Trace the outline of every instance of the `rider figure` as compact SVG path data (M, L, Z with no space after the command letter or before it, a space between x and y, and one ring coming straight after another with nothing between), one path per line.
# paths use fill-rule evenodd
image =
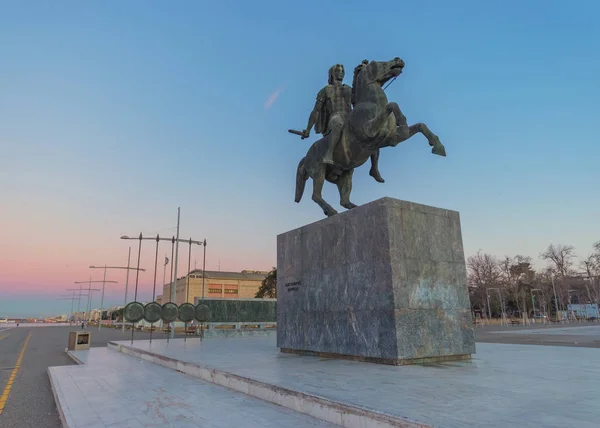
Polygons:
M329 69L328 85L321 89L318 93L315 105L309 117L308 123L306 128L303 132L302 138L308 138L312 127L315 126L315 132L320 133L324 136L328 136L328 146L327 151L323 159L323 163L334 165L333 154L336 146L341 139L342 131L345 121L352 108L352 88L343 83L345 73L343 65L337 64ZM372 165L370 175L374 177L376 181L383 183L384 181L378 170L378 163L379 151L370 156Z

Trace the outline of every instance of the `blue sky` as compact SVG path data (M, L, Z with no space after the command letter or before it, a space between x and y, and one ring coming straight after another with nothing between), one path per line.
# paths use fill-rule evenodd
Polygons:
M594 123L600 114L598 2L508 1L503 2L457 1L388 2L375 8L362 1L247 2L159 1L47 2L3 2L0 7L0 196L3 203L0 260L0 310L39 311L23 303L32 292L51 300L58 291L89 275L88 264L126 263L127 245L117 238L123 234L172 234L178 205L182 207L182 236L208 239L207 267L211 269L268 269L276 263L276 234L323 218L320 209L306 195L300 204L293 203L295 169L310 143L286 132L290 128L303 129L330 66L341 62L349 71L363 59L387 60L399 55L406 63L405 71L387 90L389 99L398 102L410 123L425 122L441 138L449 157L434 157L422 136L381 152L380 169L387 183L378 184L368 176L368 165L355 172L353 202L360 204L387 196L460 211L466 255L482 250L499 256L521 254L536 257L550 242L574 245L582 257L600 237L598 192L600 148ZM330 184L323 195L337 208L337 189ZM152 275L143 278L143 293L148 293ZM267 109L264 104L274 93L280 94Z

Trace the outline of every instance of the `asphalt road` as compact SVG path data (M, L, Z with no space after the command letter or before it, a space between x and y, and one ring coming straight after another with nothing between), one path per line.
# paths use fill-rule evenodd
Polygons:
M5 399L5 406L0 416L0 428L62 428L57 411L47 373L47 368L51 366L70 365L75 363L65 354L69 331L81 328L74 327L20 327L7 330L0 330L0 409ZM600 323L586 324L534 325L525 327L515 326L505 327L493 326L475 327L476 342L485 342L548 345L555 346L580 346L600 348ZM107 342L113 340L127 340L132 336L129 331L122 335L121 330L107 329L98 330L93 327L85 330L91 331L91 346L106 346ZM135 332L135 339L149 339L149 332ZM535 330L535 334L514 334L519 330ZM165 338L165 333L155 333L154 338ZM22 352L22 356L18 370L14 369ZM555 333L549 332L545 335L545 329L552 329ZM12 385L8 382L14 373ZM502 333L491 333L495 331L502 331ZM581 331L576 328L585 327Z
M68 335L75 327L20 327L7 330L0 330L0 401L6 397L5 407L0 415L0 428L62 428L57 411L47 373L47 368L53 366L70 365L75 363L64 353L68 342ZM125 340L131 338L131 332L127 331L122 335L121 330L107 329L98 330L92 327L85 330L91 332L91 346L106 346L107 342L113 340ZM29 340L7 396L7 385L29 334ZM149 333L135 331L135 338L149 338ZM164 333L154 333L154 338L165 338Z
M476 342L553 346L600 348L600 323L596 322L582 322L580 323L558 324L534 324L527 326L508 326L504 327L496 326L484 326L474 327ZM533 332L529 333L526 332L518 333L524 330Z

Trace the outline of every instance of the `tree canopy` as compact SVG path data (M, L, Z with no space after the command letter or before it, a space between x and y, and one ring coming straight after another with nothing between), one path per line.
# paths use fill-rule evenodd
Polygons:
M277 298L277 291L276 287L277 281L277 268L273 266L273 268L262 282L261 286L255 296L257 298Z
M556 313L558 307L564 311L569 303L600 303L600 241L593 244L592 253L581 259L578 266L574 247L570 245L550 245L539 254L540 259L546 262L546 266L536 270L532 265L533 259L524 255L509 256L499 259L490 254L479 252L467 259L468 281L472 310L480 313L484 316L499 314L503 307L509 316L537 313Z

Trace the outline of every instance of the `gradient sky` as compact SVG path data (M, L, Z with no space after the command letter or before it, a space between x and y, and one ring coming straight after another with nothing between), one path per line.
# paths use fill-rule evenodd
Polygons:
M363 59L388 60L400 55L406 62L405 72L387 90L390 100L397 101L410 122L426 122L445 144L448 158L434 157L422 135L381 153L380 168L386 184L375 183L365 165L354 174L353 202L360 204L387 196L460 211L466 256L480 249L500 256L522 254L536 257L550 242L575 245L578 255L585 256L600 237L598 188L600 148L596 124L600 115L600 26L596 25L600 7L597 1L452 1L389 2L373 8L364 1L219 1L1 2L0 13L0 316L69 313L70 301L55 300L77 281L101 278L101 272L88 269L89 264L126 265L128 242L119 240L121 234L174 234L178 205L181 209L181 237L207 240L207 269L268 269L276 264L276 234L322 219L322 212L310 199L309 187L301 204L293 203L296 165L310 144L286 132L288 128L303 129L319 89L326 84L328 67L342 62L349 71ZM152 297L153 249L149 244L142 253L141 300ZM106 288L107 304L122 302L125 274L112 271L107 277L120 283ZM323 195L338 208L336 187L328 184ZM187 269L187 247L182 247L180 271ZM201 267L202 251L195 248L193 257Z

